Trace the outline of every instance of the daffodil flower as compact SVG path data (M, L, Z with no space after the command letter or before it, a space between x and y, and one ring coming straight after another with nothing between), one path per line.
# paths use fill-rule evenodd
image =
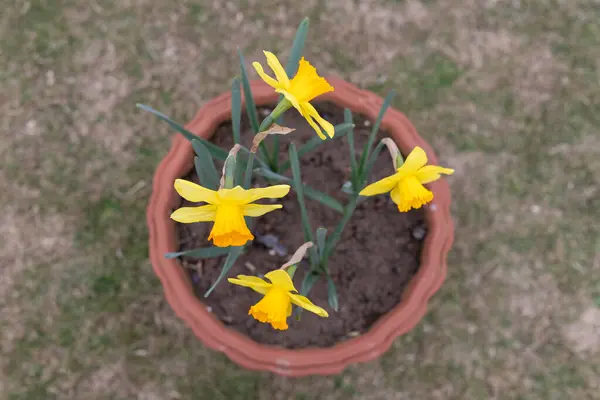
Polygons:
M299 63L299 67L296 75L290 80L281 64L275 55L269 51L264 51L269 66L274 72L276 79L273 78L265 73L260 63L256 62L252 64L259 76L278 93L283 94L295 109L296 108L309 124L317 133L321 139L326 139L317 123L320 125L330 138L334 136L334 129L333 125L321 117L310 101L323 94L335 90L324 78L319 76L315 68L307 61L302 57Z
M441 174L449 175L453 173L453 169L430 165L426 165L428 160L425 151L417 145L408 156L403 164L397 169L395 174L392 175L365 187L359 194L362 196L372 196L388 192L401 213L408 211L412 208L417 209L433 200L433 193L422 185L432 182L440 178Z
M304 296L298 294L293 282L286 270L279 269L269 272L264 276L270 281L268 282L256 276L239 275L235 278L227 279L230 283L250 288L265 296L256 304L251 306L248 314L257 320L263 323L270 323L273 328L279 330L284 330L288 329L287 319L292 313L292 303L322 317L328 317L327 311L322 308L317 306Z
M265 205L261 204L251 204L255 201L264 198L283 198L290 190L290 185L277 185L264 188L257 188L246 190L239 186L229 189L222 188L217 191L211 190L189 181L177 179L174 184L176 191L185 199L192 202L205 202L209 204L195 207L182 207L173 212L170 217L177 222L188 223L215 221L208 240L212 240L214 245L220 247L241 246L254 237L246 225L244 216L255 217L261 216L271 211L282 208L280 204Z

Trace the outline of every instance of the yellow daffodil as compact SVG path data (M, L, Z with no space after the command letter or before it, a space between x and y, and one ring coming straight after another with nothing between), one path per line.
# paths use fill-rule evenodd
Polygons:
M269 66L274 72L276 80L265 73L260 63L256 62L252 64L259 76L278 93L283 94L293 107L297 109L310 125L317 133L321 139L326 139L317 123L322 127L329 137L334 137L334 129L333 125L321 117L316 110L309 102L315 98L334 89L324 78L319 76L315 68L307 61L302 57L299 63L299 67L295 76L290 80L276 56L272 52L264 51Z
M276 204L271 205L251 204L257 200L263 198L283 198L290 190L290 185L277 185L264 188L258 188L246 190L239 186L229 189L210 190L192 182L181 179L177 179L174 184L176 191L185 199L192 202L205 202L209 204L196 207L182 207L173 212L170 217L174 220L183 223L205 222L214 221L214 225L208 238L217 247L241 246L254 238L247 226L243 216L258 217L276 209L282 208L282 205Z
M400 212L408 211L412 208L417 209L429 202L433 199L433 193L422 185L432 182L440 178L441 174L448 175L454 173L453 169L430 165L426 165L428 160L425 151L417 145L408 156L402 166L398 167L395 174L369 185L362 190L359 194L363 196L371 196L389 192L393 201L397 205Z
M254 276L238 275L237 278L229 278L228 281L234 284L250 288L264 296L258 303L251 307L248 314L263 323L270 323L273 328L279 330L285 330L288 328L287 319L292 313L292 303L322 317L328 317L327 311L322 308L315 305L306 297L298 294L288 273L285 270L279 269L267 273L265 276L270 282Z

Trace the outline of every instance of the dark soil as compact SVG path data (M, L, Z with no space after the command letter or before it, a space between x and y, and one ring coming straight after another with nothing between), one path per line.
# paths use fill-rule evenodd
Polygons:
M250 289L230 284L224 279L206 300L204 294L218 277L224 257L205 260L184 257L182 261L189 272L197 294L213 313L227 325L261 343L279 345L289 348L326 347L365 332L382 315L388 312L400 301L403 291L419 267L419 258L426 227L422 209L401 214L386 194L369 199L358 206L329 262L330 272L336 284L340 308L336 313L328 305L326 281L321 278L308 296L314 303L326 309L330 314L329 318L322 318L304 311L299 322L293 316L288 319L289 330L277 331L267 324L260 323L248 315L249 308L260 300L261 295ZM229 278L239 274L258 275L280 267L305 240L295 191L279 201L284 207L256 219L253 234L257 237L228 273ZM348 196L339 189L349 177L349 150L346 138L324 144L301 160L302 177L305 184L330 195L345 204ZM292 134L281 138L281 155L285 160L291 138L298 146L317 135L294 109L286 113L284 125L297 129ZM210 245L206 239L213 223L177 224L181 251ZM309 216L314 230L321 226L332 232L342 215L311 199L306 199ZM368 182L372 182L394 172L388 152L382 153ZM322 115L335 125L343 122L343 110L331 104L325 103L316 106ZM354 118L357 149L361 149L372 125L356 114ZM215 133L214 142L227 149L232 146L231 124L222 124ZM242 142L249 148L253 136L246 120L242 122ZM303 262L298 268L294 280L298 291L309 264ZM274 238L279 239L276 246L260 244ZM195 172L191 172L186 179L198 182ZM259 108L259 116L264 117L270 110ZM265 181L257 181L262 187Z

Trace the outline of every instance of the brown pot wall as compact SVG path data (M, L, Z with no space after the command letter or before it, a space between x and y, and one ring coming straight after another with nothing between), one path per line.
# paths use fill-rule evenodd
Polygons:
M447 181L441 179L428 185L434 194L434 201L424 208L428 230L421 256L420 268L404 293L402 301L378 321L364 334L329 348L291 350L278 347L260 344L227 327L212 314L194 293L188 275L176 259L165 259L164 253L178 251L175 222L169 218L170 213L180 205L180 198L173 186L174 180L185 176L193 167L193 150L190 143L179 133L172 138L172 147L155 172L152 193L147 210L147 222L149 230L149 253L154 270L162 284L167 301L176 313L206 346L225 353L232 361L243 367L254 370L266 370L285 376L324 375L340 373L349 364L373 360L383 354L390 346L395 338L407 332L415 326L426 312L428 300L439 289L445 278L447 270L446 258L452 243L454 231L449 209L451 198ZM382 98L368 91L364 91L338 78L327 78L336 90L322 96L318 100L329 101L363 115L374 121L383 102ZM402 112L389 108L380 126L390 134L405 155L418 145L426 151L431 164L437 164L437 158L432 149L418 134ZM231 107L231 93L226 93L206 103L185 128L204 138L210 138L221 123L230 119ZM275 104L279 95L261 81L252 81L251 88L257 105Z

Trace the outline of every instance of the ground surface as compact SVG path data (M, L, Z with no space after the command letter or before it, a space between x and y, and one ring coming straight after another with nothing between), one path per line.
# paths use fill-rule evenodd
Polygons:
M13 0L4 5L0 20L0 136L0 231L3 243L0 252L0 399L465 399L600 399L600 157L600 77L599 73L600 7L595 0L540 0L533 2L501 0L306 0L288 8L273 0L217 1L128 1ZM312 18L306 55L325 73L334 73L383 95L392 87L399 91L394 105L405 112L446 163L458 171L451 178L457 231L448 280L433 301L428 316L378 361L352 367L337 377L317 377L292 380L241 370L219 354L206 350L168 308L148 262L144 211L150 190L152 171L169 146L169 128L133 107L137 101L150 104L180 121L187 121L204 101L227 89L236 69L235 48L242 47L248 60L259 59L262 48L284 54L303 15Z

